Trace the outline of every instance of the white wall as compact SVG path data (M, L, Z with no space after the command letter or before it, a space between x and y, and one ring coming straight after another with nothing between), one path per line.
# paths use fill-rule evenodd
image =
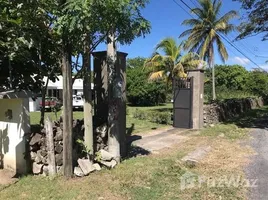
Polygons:
M31 112L35 112L40 110L40 103L42 98L40 97L38 97L35 101L31 98L29 98L29 111Z
M30 132L30 119L28 110L29 110L29 99L0 99L0 147L1 147L0 151L4 156L3 163L5 169L9 169L21 174L25 173L27 170L26 160L24 159L25 149L25 139L24 134ZM6 118L5 113L8 109L12 110L12 114L13 118L10 120Z

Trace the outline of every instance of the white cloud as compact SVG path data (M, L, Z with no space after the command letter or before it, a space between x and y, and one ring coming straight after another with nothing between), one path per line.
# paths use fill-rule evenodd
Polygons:
M267 64L260 65L261 68L265 70L268 70L268 64Z
M234 63L235 62L238 64L242 65L246 65L251 61L249 59L242 57L235 57L232 59Z

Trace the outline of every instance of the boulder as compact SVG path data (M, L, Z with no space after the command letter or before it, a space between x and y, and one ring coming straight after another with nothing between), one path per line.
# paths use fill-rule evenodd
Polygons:
M37 164L40 164L42 162L42 158L43 158L40 153L41 150L38 150L36 154L36 156L34 160Z
M40 155L44 157L48 156L47 155L47 151L43 149L41 150L40 151Z
M91 160L85 159L78 159L78 161L77 161L79 165L79 166L83 172L85 176L86 175L87 176L88 174L94 171L95 171L95 169L93 165L90 161Z
M100 154L102 162L103 161L111 161L114 157L112 154L102 149L98 152Z
M63 146L59 143L58 142L55 146L55 151L58 155L59 154L63 151Z
M40 142L42 137L42 135L38 133L36 133L31 139L29 143L29 145L33 146L34 145Z
M198 165L198 163L202 162L202 159L213 149L209 146L201 146L203 147L199 147L194 151L189 153L189 154L182 158L182 160L185 164L186 166L190 167L194 167Z
M31 160L35 160L35 159L37 155L35 152L30 152Z
M117 164L118 163L114 160L110 160L112 161L100 161L100 163L108 168L110 168L110 169L115 167Z
M75 167L74 170L74 174L79 177L83 177L84 175L84 174L80 167Z
M56 141L60 141L63 140L63 133L61 129L59 129L59 131L58 129L54 138Z
M55 157L56 165L58 166L62 166L63 164L63 154L62 153L60 154L56 154Z
M33 173L36 175L40 174L42 171L43 164L39 164L35 162L33 162L32 169Z

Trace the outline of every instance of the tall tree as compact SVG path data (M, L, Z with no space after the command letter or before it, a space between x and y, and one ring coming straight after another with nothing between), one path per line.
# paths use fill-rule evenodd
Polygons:
M145 67L149 67L153 71L150 75L149 79L152 80L161 79L165 79L167 83L171 82L176 77L186 77L185 70L198 68L200 65L204 65L203 61L199 59L199 56L195 53L191 53L193 52L182 54L183 47L183 43L178 45L174 38L166 38L157 44L157 45L153 54L151 58L147 59L144 64ZM163 51L164 55L160 55Z
M149 32L150 27L149 22L142 17L140 12L140 8L144 7L147 0L138 1L136 0L127 0L129 1L121 0L110 0L106 1L100 0L91 0L87 1L83 0L70 0L65 5L64 11L67 13L59 19L60 23L60 27L68 27L70 39L72 41L77 45L72 49L77 54L81 54L83 58L82 69L78 71L77 75L83 74L84 78L84 85L85 105L84 109L85 123L85 144L90 151L90 154L93 154L93 136L92 117L91 84L90 62L89 57L98 44L106 40L108 34L112 27L114 28L115 39L122 44L130 44L136 37L144 35Z
M108 4L110 9L112 8L114 15L108 18L113 19L107 24L110 25L109 34L107 41L108 45L107 50L107 59L109 74L109 110L108 117L109 131L108 129L109 135L108 142L109 146L109 150L116 158L117 162L121 161L120 160L120 138L124 137L120 135L118 116L120 111L120 102L127 100L123 98L122 89L122 77L121 70L116 69L117 58L116 47L116 43L125 44L129 44L137 37L143 36L150 32L150 24L147 20L143 18L141 14L140 9L144 8L148 1L149 0L124 0L120 1L116 0L110 0Z
M215 72L214 68L215 50L216 46L221 59L224 63L228 58L228 53L222 40L222 35L226 35L234 30L235 26L232 24L230 24L230 20L238 15L236 11L232 10L221 16L222 0L199 0L200 7L192 9L192 13L196 15L197 18L189 19L183 21L183 25L191 26L192 28L185 31L179 36L182 37L188 36L187 40L184 47L192 52L197 52L203 60L208 62L209 66L212 70L212 97L214 101L216 99L215 80Z
M268 1L266 0L235 0L233 1L238 1L242 3L242 8L246 10L247 11L247 15L242 17L242 22L239 27L240 35L236 38L239 39L243 39L243 38L252 36L264 33L263 37L263 41L268 39L268 23L267 25L268 17Z

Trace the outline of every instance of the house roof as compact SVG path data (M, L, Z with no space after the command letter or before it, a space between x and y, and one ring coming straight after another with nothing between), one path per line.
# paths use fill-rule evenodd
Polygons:
M10 90L8 91L0 92L0 99L10 99L23 98L27 98L32 97L35 95L32 92L23 90L19 91L14 90Z

